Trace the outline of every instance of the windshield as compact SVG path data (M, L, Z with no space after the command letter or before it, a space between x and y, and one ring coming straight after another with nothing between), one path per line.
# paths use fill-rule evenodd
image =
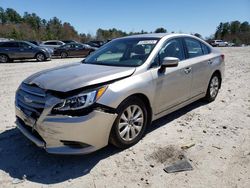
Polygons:
M27 44L35 48L36 47L38 46L30 42L26 41L25 41Z
M145 61L155 46L159 39L157 38L122 38L124 39L119 39L112 41L108 43L102 47L96 52L87 57L83 62L87 64L109 65L110 66L119 66L136 67L142 65Z

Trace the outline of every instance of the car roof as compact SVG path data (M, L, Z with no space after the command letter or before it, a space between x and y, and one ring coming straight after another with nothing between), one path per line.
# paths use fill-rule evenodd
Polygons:
M126 38L161 38L167 35L171 35L168 33L151 33L147 34L139 34L123 37Z
M134 35L123 37L124 38L156 38L160 39L166 36L170 37L173 36L181 36L186 37L184 36L194 37L193 35L187 34L171 33L150 33L148 34L142 34Z

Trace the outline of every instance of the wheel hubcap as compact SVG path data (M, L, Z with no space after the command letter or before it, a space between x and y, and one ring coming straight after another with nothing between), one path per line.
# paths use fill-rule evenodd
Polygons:
M1 55L0 58L0 62L4 63L7 62L7 57L3 55Z
M215 98L217 94L219 89L219 80L217 76L216 76L212 78L210 85L210 96L214 98L214 96Z
M136 138L141 131L143 126L144 121L144 117L142 109L137 105L131 105L124 110L121 116L119 121L118 128L119 134L122 139L126 141L130 141Z
M44 60L44 56L42 54L38 54L37 57L37 58L39 61L43 61Z
M68 55L66 53L62 53L61 56L62 57L64 58Z

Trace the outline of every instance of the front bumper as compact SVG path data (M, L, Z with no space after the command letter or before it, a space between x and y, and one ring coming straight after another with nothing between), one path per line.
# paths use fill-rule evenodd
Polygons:
M109 136L112 126L117 114L108 113L103 111L95 110L84 116L78 116L54 115L46 115L42 114L40 118L36 121L22 112L18 106L16 106L16 113L17 119L16 124L20 131L29 139L39 147L44 148L48 153L57 154L85 154L90 153L99 149L107 145L109 140Z

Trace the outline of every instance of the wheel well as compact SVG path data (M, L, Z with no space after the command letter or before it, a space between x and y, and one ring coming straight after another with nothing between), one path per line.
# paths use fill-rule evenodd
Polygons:
M148 98L146 95L139 93L135 94L134 94L128 97L128 98L132 97L136 97L140 99L145 103L148 114L148 125L151 124L152 118L152 110L149 99Z
M214 75L218 75L219 79L220 79L220 83L219 88L221 88L222 79L221 74L222 73L218 70L217 70L213 73L212 77Z
M61 55L63 53L67 54L67 55L69 54L65 51L61 51L60 54Z
M35 56L35 57L39 54L43 54L45 57L45 53L40 51L36 53Z

